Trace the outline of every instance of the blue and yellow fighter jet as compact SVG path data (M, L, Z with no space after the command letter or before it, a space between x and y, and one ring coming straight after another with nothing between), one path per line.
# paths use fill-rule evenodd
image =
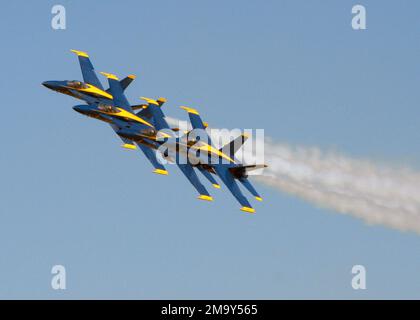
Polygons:
M75 80L67 81L49 81L43 82L44 86L55 91L72 96L85 101L88 105L78 105L73 107L74 110L84 115L109 123L116 133L122 128L135 130L142 137L147 141L144 144L136 143L150 161L155 168L154 173L167 175L168 173L162 164L157 160L155 152L146 145L149 144L156 149L155 141L161 137L152 124L134 113L134 110L143 108L142 104L131 106L124 95L124 91L135 78L135 75L130 75L120 81L115 75L107 73L100 73L108 78L109 85L109 89L105 90L102 85L97 76L87 53L75 50L70 50L77 54L79 60L84 82ZM129 149L136 149L136 145L130 140L119 135L123 142L122 147ZM166 100L161 98L157 101L162 105Z
M168 150L174 151L178 155L176 163L187 178L199 193L199 199L209 201L213 200L208 191L200 181L194 169L198 169L210 182L216 188L220 188L220 186L212 175L213 174L218 175L241 205L241 210L250 213L256 212L247 199L242 193L236 181L239 181L258 201L262 201L261 197L249 181L248 176L249 171L266 167L266 165L245 165L239 164L234 155L247 139L247 135L241 135L218 150L212 145L210 137L206 131L207 124L203 122L197 110L183 106L182 108L188 112L190 120L193 130L188 132L183 136L172 139L165 139L165 148L162 149L164 156L169 154ZM166 121L165 116L158 101L148 98L140 97L148 103L137 115L149 120L155 124L157 130L168 132L172 130ZM143 138L133 130L127 130L123 128L119 132L120 135L134 141L142 140ZM186 161L180 161L179 157L180 153L184 156Z

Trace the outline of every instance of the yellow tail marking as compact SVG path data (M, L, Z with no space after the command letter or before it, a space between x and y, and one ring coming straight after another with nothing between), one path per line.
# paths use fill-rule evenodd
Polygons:
M194 114L199 115L198 111L195 109L184 106L181 106L180 108L188 112L189 113L190 113Z
M123 144L122 147L128 149L134 150L138 148L137 147L136 145L125 143L127 144Z
M113 74L104 72L100 72L100 74L101 74L108 78L109 79L119 80L117 76Z
M136 80L136 75L131 74L127 76L129 78L134 80L135 78Z
M85 52L71 49L73 50L70 51L78 55L79 56L85 57L87 58L90 56Z
M218 184L213 184L213 187L219 189L222 187Z
M159 105L159 104L156 100L145 97L140 97L140 99L144 100L148 103L150 104Z
M168 102L167 101L167 99L163 97L159 97L157 100L158 103L161 104Z
M245 206L241 208L242 211L250 213L255 213L255 209L254 209L250 207L245 207Z
M197 199L209 201L213 201L213 198L210 196L205 195L201 195L197 197L199 198Z
M256 196L255 199L259 201L263 201L264 200L260 197Z
M168 171L167 170L157 169L156 169L152 172L154 173L164 175L168 175Z

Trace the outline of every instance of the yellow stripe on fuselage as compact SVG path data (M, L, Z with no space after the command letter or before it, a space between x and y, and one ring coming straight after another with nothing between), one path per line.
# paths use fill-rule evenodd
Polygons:
M85 85L89 86L86 88L74 89L83 92L90 93L92 93L108 99L113 99L113 96L107 92L100 89L92 85L88 84ZM73 89L75 88L71 88Z
M216 155L225 159L229 161L230 162L234 163L234 160L219 150L215 148L208 144L206 144L199 146L193 145L191 148L195 149L200 150L206 151L212 154L216 154Z
M117 107L117 109L120 111L116 113L111 112L107 112L101 111L103 113L113 116L130 119L135 121L146 125L153 128L153 125L141 118L132 113L125 110Z

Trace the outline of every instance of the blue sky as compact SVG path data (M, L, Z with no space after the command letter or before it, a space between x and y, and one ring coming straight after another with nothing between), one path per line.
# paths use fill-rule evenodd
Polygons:
M294 298L420 298L420 236L370 225L356 219L314 206L292 196L258 185L265 202L256 205L257 215L247 215L238 210L238 205L226 190L211 190L216 200L212 203L198 201L194 190L174 167L168 167L170 176L153 175L151 166L140 153L121 150L119 138L105 125L77 114L71 107L79 102L71 98L48 91L40 83L46 80L81 79L79 66L70 49L88 51L97 70L124 75L133 73L139 76L126 92L131 103L137 103L139 96L164 96L169 100L164 109L169 116L186 118L179 105L198 107L206 121L217 127L261 128L276 141L338 150L349 155L419 168L420 164L420 90L419 2L413 1L188 1L61 1L67 11L67 30L53 30L50 25L52 1L1 4L0 27L3 47L0 52L3 105L1 133L0 232L0 298L197 298L264 298L271 299ZM367 11L367 31L354 31L351 27L351 7L358 3L365 4ZM367 270L367 290L354 291L350 286L352 265L363 264ZM67 272L67 290L58 292L51 289L51 266L63 264Z

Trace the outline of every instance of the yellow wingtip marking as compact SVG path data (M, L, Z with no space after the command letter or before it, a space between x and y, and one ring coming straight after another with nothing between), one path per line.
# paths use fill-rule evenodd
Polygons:
M157 169L156 169L152 172L154 173L164 175L168 175L168 171L167 170Z
M194 114L199 115L198 111L195 109L184 106L181 106L180 108L188 112L189 113L190 113Z
M78 55L79 56L80 56L88 58L90 56L85 52L81 51L72 49L71 52L72 52Z
M141 97L139 98L145 101L150 104L159 105L157 101L156 100L145 97Z
M242 211L250 213L255 213L255 209L254 209L250 207L245 207L245 206L241 208Z
M100 74L101 74L108 78L109 79L119 80L117 76L113 74L104 72L100 72Z
M219 189L222 187L218 184L213 184L213 187Z
M136 75L131 74L127 76L129 78L134 80L135 78L136 80Z
M205 195L201 195L197 197L199 198L197 199L209 201L213 201L213 198L210 196Z
M122 147L128 149L134 150L138 148L137 147L136 145L125 143L127 144L123 144Z
M264 200L260 197L256 196L255 199L259 201L263 201Z

